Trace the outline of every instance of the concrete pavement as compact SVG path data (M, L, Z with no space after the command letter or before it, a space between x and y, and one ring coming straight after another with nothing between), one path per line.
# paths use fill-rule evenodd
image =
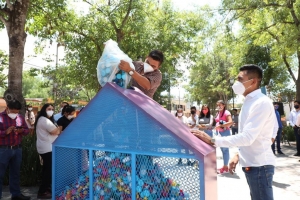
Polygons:
M295 143L291 143L291 147L287 144L282 144L282 150L286 155L276 155L277 167L276 165L275 174L273 180L274 199L277 200L287 199L290 200L296 200L300 199L300 157L291 156L296 153ZM229 174L218 175L218 200L251 200L247 182L240 166L238 166L234 175ZM28 195L32 197L31 200L37 200L36 196L38 187L22 187L22 191L24 195ZM219 148L217 148L217 166L218 168L222 167L223 163L222 158L222 154ZM0 200L6 200L10 199L10 195L8 187L4 185L3 192L3 198ZM230 154L232 155L237 152L237 148L230 148Z

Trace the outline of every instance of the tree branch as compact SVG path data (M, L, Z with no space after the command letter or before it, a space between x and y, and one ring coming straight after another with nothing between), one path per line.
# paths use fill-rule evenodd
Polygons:
M2 15L1 15L0 16L0 22L1 20L6 27L8 22Z
M132 1L134 0L130 0L126 15L125 16L123 20L122 19L122 23L120 29L122 29L125 25L128 19L130 12L132 8Z
M289 1L287 2L287 6L290 10L290 14L291 12L292 17L294 20L296 26L299 27L300 23L298 17L296 15L294 8L294 1Z
M287 60L286 53L283 53L282 57L285 64L288 70L288 71L292 78L295 83L296 83L297 80L296 79L293 72L292 71L291 67L290 66L290 65Z
M13 10L13 6L10 2L10 0L6 0L6 4L8 9L11 11Z

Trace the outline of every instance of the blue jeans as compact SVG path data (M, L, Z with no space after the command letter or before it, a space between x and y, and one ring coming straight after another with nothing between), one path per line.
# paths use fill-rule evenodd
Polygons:
M221 147L220 148L222 152L223 157L223 161L224 165L225 165L227 166L229 162L229 148ZM230 130L226 130L222 132L220 132L220 133L222 137L230 136Z
M273 200L273 193L272 184L274 172L274 166L270 165L265 165L267 166L255 167L250 167L250 170L246 170L246 168L242 168L245 174L250 190L251 200Z
M231 128L232 132L232 135L238 134L238 128L231 127L233 128Z
M0 151L0 199L2 196L2 191L3 181L7 167L9 167L9 187L12 197L17 196L21 194L20 189L20 169L22 158L22 148L12 149L6 148L2 148L1 146Z
M213 133L212 130L204 130L205 134L206 133L211 137L213 137Z
M280 144L282 132L282 128L279 128L277 134L277 135L274 142L271 146L272 150L275 151L275 142L276 140L277 151L280 152L281 150Z

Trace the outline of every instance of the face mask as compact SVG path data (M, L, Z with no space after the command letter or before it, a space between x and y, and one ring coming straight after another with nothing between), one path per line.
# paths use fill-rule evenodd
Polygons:
M33 108L28 108L29 111L33 110L31 109Z
M181 113L177 113L177 115L181 117L183 114Z
M15 119L16 118L18 114L16 113L9 113L8 115L11 119Z
M278 109L280 107L277 105L273 107L276 109Z
M295 109L299 109L299 105L295 105L294 107Z
M72 115L68 115L67 117L69 120L75 117Z
M46 111L47 115L50 117L53 115L54 111L52 110L48 110L50 111Z
M208 110L202 110L203 113L206 114L208 113Z
M191 111L191 113L193 116L196 112L195 111Z
M242 83L243 82L236 81L232 86L232 88L235 94L239 95L243 95L246 89L252 86L250 86L247 88L244 88L246 87L242 84L247 82L251 80L253 79L251 79L249 80L248 80Z
M144 73L146 73L154 71L154 70L152 66L145 62L144 63Z

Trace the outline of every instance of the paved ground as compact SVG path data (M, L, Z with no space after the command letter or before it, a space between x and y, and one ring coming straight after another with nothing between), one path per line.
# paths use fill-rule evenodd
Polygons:
M273 182L274 198L276 200L288 199L289 200L298 200L300 196L300 157L291 156L296 153L295 148L294 142L290 147L287 143L282 145L282 150L286 155L276 155L277 164ZM219 200L250 200L249 189L244 175L242 171L240 166L238 166L236 174L232 175L230 174L218 175L218 194ZM22 190L23 194L30 195L32 200L37 200L36 196L38 188L36 187L23 187ZM222 167L222 154L219 148L217 150L217 162L218 168ZM3 190L3 200L10 199L9 191L7 186L4 186ZM237 148L231 148L230 153L232 154L237 151Z

